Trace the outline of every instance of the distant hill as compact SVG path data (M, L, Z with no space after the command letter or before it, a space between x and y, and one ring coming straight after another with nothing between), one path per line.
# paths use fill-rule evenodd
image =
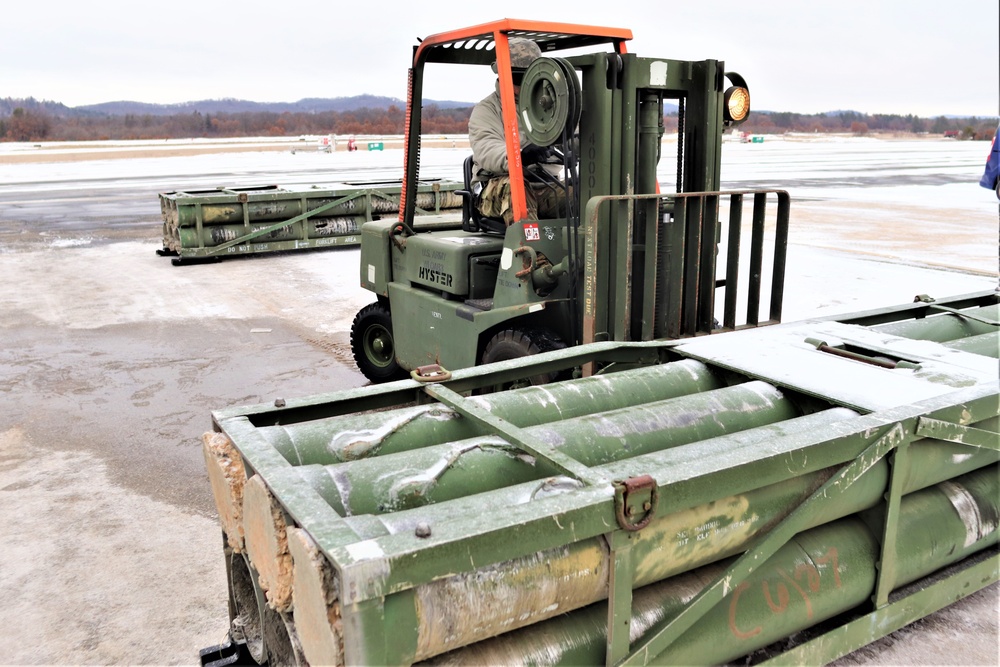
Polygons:
M18 107L60 118L88 116L118 116L133 115L166 116L197 113L206 114L260 112L283 113L299 113L346 112L364 109L387 109L392 106L405 110L405 101L395 98L370 95L359 95L350 97L326 98L307 98L294 102L277 102L263 103L231 98L195 101L173 104L154 104L131 101L117 101L74 107L68 107L61 103L49 101L38 101L33 98L17 99L0 97L0 117L7 117ZM469 102L428 100L428 104L433 104L442 109L463 108L474 106Z
M369 95L334 98L307 98L294 102L256 102L231 98L170 104L151 104L125 100L71 108L59 102L24 98L0 98L0 141L75 141L117 139L125 140L204 137L293 136L316 134L402 134L405 130L405 102L397 98ZM997 125L996 118L924 119L911 115L863 114L852 110L813 114L756 110L740 128L743 132L755 134L780 134L788 132L848 132L855 135L884 132L956 136L963 139L992 139ZM472 102L425 100L420 129L425 134L467 134ZM675 102L665 100L663 126L665 132L676 132L680 123Z
M305 98L295 102L256 102L232 98L194 101L174 104L155 104L131 101L115 101L75 107L69 107L59 102L29 98L0 98L0 118L9 117L16 107L57 118L115 116L168 116L198 113L205 114L230 114L263 112L278 113L302 113L349 112L365 109L384 110L392 106L405 110L405 101L397 98L365 94L348 97L324 98ZM847 117L862 118L868 116L863 112L852 110L836 110L815 114L793 114L798 116ZM450 100L427 100L427 105L434 105L441 109L459 109L472 107L475 103ZM678 105L669 101L664 101L664 115L677 115ZM772 115L792 113L755 109L754 114ZM959 115L945 115L950 121L971 117Z
M40 113L56 117L69 117L75 115L88 115L87 112L77 112L73 109L57 102L44 100L40 101L33 98L0 98L0 118L9 117L16 108L22 108L29 112Z

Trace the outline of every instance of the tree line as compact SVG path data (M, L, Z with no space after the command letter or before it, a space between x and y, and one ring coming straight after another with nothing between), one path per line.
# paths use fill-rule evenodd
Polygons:
M111 115L68 115L48 113L42 108L16 107L7 117L0 117L0 141L44 141L138 140L184 138L227 138L260 136L339 135L400 135L404 133L405 111L394 104L384 108L365 108L351 111L297 112L250 112L203 114L199 112L169 115L135 114ZM923 118L912 115L873 114L846 111L826 114L804 114L789 112L755 112L739 129L750 134L781 134L790 132L871 134L876 133L893 133L936 134L964 139L991 139L997 127L997 118L951 118L945 117ZM422 132L426 134L467 134L471 107L443 108L432 105L422 110ZM664 117L666 132L677 132L678 118L675 112Z
M741 126L741 130L755 134L778 134L790 132L827 133L849 133L857 135L865 135L871 133L897 133L934 134L964 139L991 140L998 126L998 118L981 118L973 117L951 118L943 116L924 118L913 115L885 114L867 114L849 111L822 114L804 114L784 112L753 113L747 121Z
M405 110L393 105L383 109L365 108L353 111L299 112L251 112L204 114L198 112L169 115L136 114L71 116L52 115L39 110L18 107L6 118L0 117L0 141L43 141L137 140L187 138L227 138L260 136L339 135L403 135ZM434 105L422 109L422 132L428 134L467 134L471 107L457 108L441 108Z

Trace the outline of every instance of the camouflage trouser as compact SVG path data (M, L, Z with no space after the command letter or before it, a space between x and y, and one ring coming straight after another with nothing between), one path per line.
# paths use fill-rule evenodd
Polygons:
M560 186L525 183L525 189L529 219L535 220L565 217L565 192ZM480 213L488 217L502 219L508 227L513 221L509 176L500 176L492 179L487 182L480 196Z

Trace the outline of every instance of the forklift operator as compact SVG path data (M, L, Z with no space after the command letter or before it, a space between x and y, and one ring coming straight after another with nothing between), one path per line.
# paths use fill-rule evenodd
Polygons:
M479 194L479 208L482 215L503 220L508 227L513 221L505 136L498 79L494 92L475 105L469 120L469 137L473 155L473 190ZM521 160L525 169L527 209L529 219L549 218L563 215L560 204L566 196L562 190L544 182L535 183L531 172L537 173L550 158L550 150L527 142L523 121L519 116L519 134L521 138ZM511 38L509 44L515 99L517 98L524 73L532 62L541 56L541 51L534 41L522 38Z

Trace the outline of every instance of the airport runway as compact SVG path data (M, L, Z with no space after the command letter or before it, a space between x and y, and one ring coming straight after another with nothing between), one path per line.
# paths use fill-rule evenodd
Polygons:
M5 637L0 663L67 664L192 664L200 647L222 641L226 627L226 593L218 527L201 457L200 434L209 429L212 409L365 385L350 356L348 332L354 313L373 299L359 287L357 248L232 259L217 264L175 267L154 252L160 245L158 192L199 187L330 182L347 178L399 178L402 151L326 153L283 150L204 153L166 157L133 153L131 157L39 162L5 162L0 149L0 393L5 407L0 422L0 588L7 602L0 610ZM920 293L947 295L997 287L998 218L996 197L976 185L988 145L946 141L801 140L725 146L725 188L786 187L793 195L785 320L907 302ZM997 664L997 585L844 660L842 664ZM457 178L466 147L426 150L423 175Z

